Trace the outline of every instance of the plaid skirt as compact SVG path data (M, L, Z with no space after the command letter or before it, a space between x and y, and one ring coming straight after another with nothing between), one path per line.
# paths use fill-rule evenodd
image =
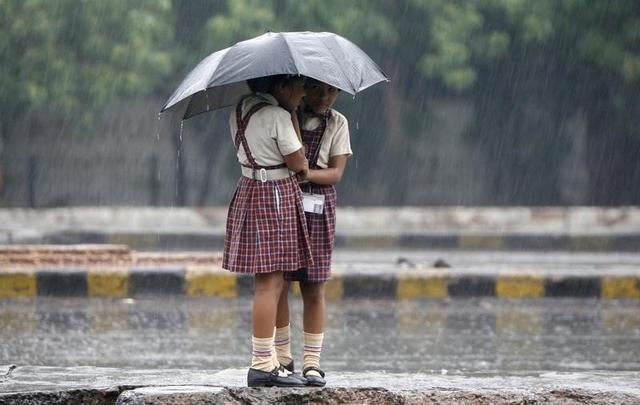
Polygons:
M228 210L222 267L233 272L242 273L266 273L278 271L290 272L312 265L311 251L302 202L302 195L295 176L280 180L262 182L244 177L239 178L236 191Z
M309 193L325 195L324 214L318 214L305 212L307 227L311 243L311 248L313 260L313 264L301 269L297 272L285 273L285 280L290 281L298 281L310 283L326 282L330 279L331 273L331 261L335 238L335 229L337 196L335 187L331 185L318 185L309 183L302 185L302 191Z

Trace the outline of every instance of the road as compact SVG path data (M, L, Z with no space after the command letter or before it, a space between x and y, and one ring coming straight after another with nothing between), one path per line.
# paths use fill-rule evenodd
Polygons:
M571 372L585 370L640 371L640 304L637 300L555 299L534 300L460 299L418 301L368 300L329 301L323 362L325 369L348 372L375 371L450 374L533 374L543 371ZM0 300L0 364L51 366L88 366L150 369L167 368L220 370L246 366L249 359L251 303L248 299L222 300L211 299L161 298L112 300L39 298L30 300ZM297 298L292 301L293 352L298 360L301 356L301 302Z
M529 392L552 391L558 387L604 392L628 393L640 399L640 299L625 300L574 298L507 299L487 298L450 298L422 300L370 299L329 300L322 364L331 387L375 386L401 390L448 390ZM78 388L99 385L191 385L244 386L250 353L251 302L248 298L226 299L151 296L137 299L38 298L0 300L0 377L11 363L19 366L0 388L6 392ZM416 251L336 251L336 272L393 272L429 267L440 258L452 266L441 271L470 273L531 272L543 274L637 274L640 268L640 254ZM301 361L301 300L292 296L293 353L299 366Z

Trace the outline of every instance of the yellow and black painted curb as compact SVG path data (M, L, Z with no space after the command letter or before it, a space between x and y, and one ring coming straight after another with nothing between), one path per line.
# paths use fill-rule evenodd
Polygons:
M513 274L479 275L404 272L398 273L364 274L335 274L326 286L326 299L333 300L356 298L407 300L464 297L493 297L507 299L518 299L552 297L571 297L613 299L640 299L640 274L591 276L547 276L532 274ZM25 270L4 269L0 271L0 298L14 298L44 296L121 298L154 295L230 298L251 296L253 292L253 278L248 275L239 275L215 269L191 267L159 268L106 268L92 269L68 268ZM295 283L292 289L294 294L300 294L299 289Z
M409 232L397 234L374 233L370 234L353 234L337 233L335 242L337 248L414 248L437 249L481 250L485 249L500 250L569 251L606 251L636 252L640 251L640 233L592 234L558 234L554 233L542 234L512 233L490 234L471 234L455 232L438 234ZM207 233L107 233L76 231L66 231L48 234L39 241L35 241L31 243L52 244L125 244L136 250L178 250L222 250L224 243L224 235Z

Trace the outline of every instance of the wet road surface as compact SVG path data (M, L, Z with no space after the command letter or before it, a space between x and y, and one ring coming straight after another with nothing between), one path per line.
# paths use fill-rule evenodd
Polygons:
M372 300L329 301L322 365L325 369L343 373L373 372L392 373L422 373L453 376L538 375L545 373L597 370L603 372L640 371L640 304L637 300L558 299L529 300L457 299L414 301ZM144 369L243 370L248 364L250 353L251 301L244 299L227 300L172 298L161 297L136 300L63 299L51 298L0 301L0 364L65 367L86 366ZM301 301L296 298L291 301L293 353L299 365L301 361Z

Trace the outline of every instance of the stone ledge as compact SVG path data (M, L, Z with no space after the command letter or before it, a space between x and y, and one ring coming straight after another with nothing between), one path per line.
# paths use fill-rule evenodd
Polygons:
M568 404L605 404L636 403L640 402L640 396L622 392L564 388L530 391L526 390L444 389L393 392L383 388L335 388L313 389L259 388L232 388L209 386L160 386L135 388L129 387L116 387L101 389L81 389L47 392L0 393L0 403L29 405L52 404L138 405L165 404L179 405L184 404L238 404L248 405L277 404L374 404L378 405L395 404L446 404L455 405L463 403L480 404L512 404L516 403L537 404L557 403Z
M640 403L640 389L637 384L639 373L631 371L538 372L533 374L500 374L490 373L459 375L436 373L387 373L383 371L331 371L327 387L322 389L312 388L287 389L281 388L246 388L246 369L205 370L175 369L140 370L84 366L80 367L56 367L0 365L0 404L115 404L117 400L121 404L183 404L190 403L213 404L260 404L271 403L294 404L302 403L331 404L345 403L354 404L405 404L440 403L449 404L466 403L481 404L546 403L581 404L586 403L605 404Z

